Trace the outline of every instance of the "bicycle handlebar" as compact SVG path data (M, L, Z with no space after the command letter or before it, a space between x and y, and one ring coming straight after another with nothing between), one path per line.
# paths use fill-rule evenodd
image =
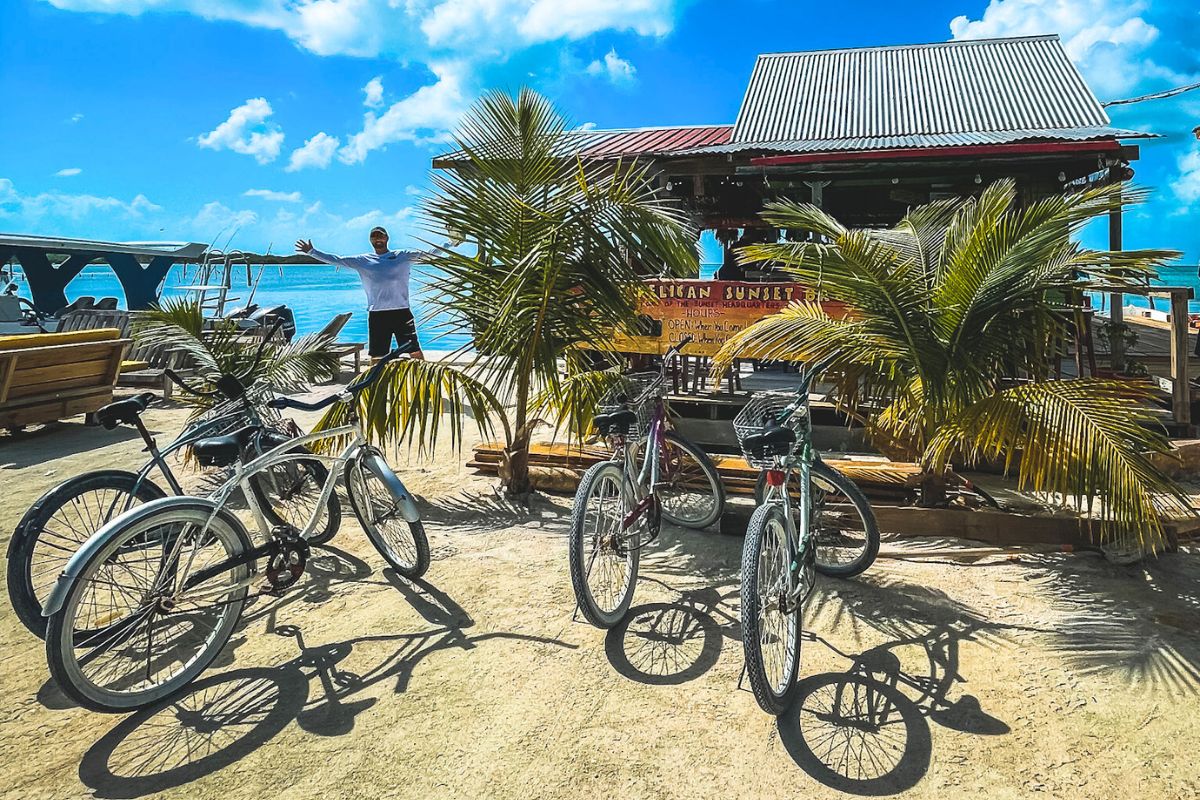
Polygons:
M359 379L348 385L342 393L334 394L311 403L298 400L288 397L279 397L271 399L267 404L270 408L279 409L288 408L307 411L317 411L328 407L339 401L346 395L353 395L368 387L377 380L383 369L387 364L407 354L398 349L390 352L379 360Z

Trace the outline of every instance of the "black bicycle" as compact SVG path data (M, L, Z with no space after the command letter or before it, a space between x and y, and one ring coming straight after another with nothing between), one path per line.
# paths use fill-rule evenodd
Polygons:
M117 469L94 470L64 481L41 496L22 517L11 537L7 554L7 582L10 601L21 623L40 639L45 637L44 601L69 559L95 531L131 508L169 495L149 474L157 467L173 496L186 494L167 460L169 456L190 447L194 442L252 425L263 427L263 435L247 443L240 460L249 461L297 434L294 425L266 405L274 395L260 384L247 388L242 384L259 366L268 336L259 347L253 363L242 376L223 375L211 392L187 386L175 373L168 371L169 377L185 389L207 398L223 398L161 450L140 417L156 396L149 392L112 403L97 411L97 419L106 430L129 424L140 433L151 458L136 472ZM316 458L292 461L255 476L249 486L272 524L294 524L311 516L329 472L322 462ZM310 542L318 545L329 541L340 527L341 510L336 494L328 497L323 521Z

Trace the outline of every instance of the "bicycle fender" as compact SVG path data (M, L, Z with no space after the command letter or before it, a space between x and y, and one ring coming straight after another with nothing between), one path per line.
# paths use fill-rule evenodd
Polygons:
M411 494L379 453L373 452L365 455L362 460L363 466L368 469L390 489L397 500L401 516L408 522L412 523L419 522L421 518L419 512Z
M145 516L167 508L199 508L211 514L215 511L249 542L250 538L243 524L232 513L218 507L214 501L203 498L180 496L173 496L151 501L136 507L112 520L94 533L68 561L43 606L43 616L49 617L60 610L73 583L93 556L107 545L108 541L119 526L135 522Z

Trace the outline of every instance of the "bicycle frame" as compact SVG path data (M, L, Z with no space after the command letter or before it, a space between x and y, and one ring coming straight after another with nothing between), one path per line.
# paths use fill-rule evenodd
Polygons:
M633 508L627 512L622 528L627 531L648 508L653 499L653 492L659 481L660 473L660 455L665 442L665 405L659 397L655 402L646 439L646 447L639 467L635 453L636 443L631 443L626 437L620 457L623 461L626 475L636 474L637 478L633 483L634 494L636 502ZM618 456L614 453L613 461L617 462Z
M207 527L221 510L234 490L240 489L249 506L256 525L266 540L270 541L272 530L248 481L252 476L279 464L297 460L319 460L331 466L313 513L299 535L307 540L316 528L324 508L339 479L351 461L360 458L369 452L359 426L355 423L304 435L287 441L246 463L237 463L234 473L210 498L215 504L207 524L195 541L200 542ZM221 562L198 573L199 578L189 575L191 558L184 569L174 576L177 593L187 592L189 577L193 583L199 583L219 573L253 561L265 554L264 544L249 550L240 557ZM339 455L292 452L298 447L323 439L330 439L351 434L351 440ZM252 574L235 585L215 587L205 592L187 595L188 600L207 599L226 594L251 584L256 576ZM181 553L185 537L179 537L175 546L164 561L175 564Z
M799 600L803 586L796 578L803 566L802 560L812 543L812 524L811 469L815 459L815 451L807 438L797 456L776 457L776 470L785 473L781 485L777 487L768 483L764 504L781 504L787 539L788 556L792 561L787 576L787 598L791 603ZM798 526L789 497L789 487L794 474L799 479L800 517ZM798 531L803 531L803 537L799 536Z

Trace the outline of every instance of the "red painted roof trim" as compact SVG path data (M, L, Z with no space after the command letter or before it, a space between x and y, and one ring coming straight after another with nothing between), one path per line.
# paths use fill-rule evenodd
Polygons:
M760 157L751 159L750 164L756 166L771 166L816 163L922 158L986 156L1065 154L1083 152L1104 152L1120 150L1120 142L1114 140L1074 142L1036 142L978 145L958 145L935 147L903 148L855 151L804 153Z

